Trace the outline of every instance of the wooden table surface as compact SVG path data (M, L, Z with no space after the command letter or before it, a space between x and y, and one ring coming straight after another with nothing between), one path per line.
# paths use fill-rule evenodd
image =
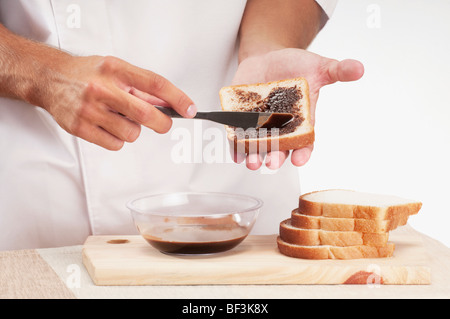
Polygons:
M425 249L429 259L429 266L431 270L431 285L425 285L249 285L163 285L141 286L98 286L94 284L82 261L82 246L76 246L42 249L10 251L0 252L0 298L77 298L81 299L92 298L139 298L187 299L194 298L221 299L277 299L308 298L312 299L341 298L368 298L372 299L383 298L450 298L450 248L435 240L414 230L408 226L404 226L409 231L415 232L423 241Z

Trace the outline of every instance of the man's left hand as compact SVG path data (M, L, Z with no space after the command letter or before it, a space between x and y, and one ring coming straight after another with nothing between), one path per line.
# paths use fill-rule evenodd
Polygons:
M331 84L338 81L345 82L358 80L363 76L364 68L361 62L354 60L347 60L339 61L327 58L302 49L287 48L269 52L263 55L248 57L240 63L233 81L233 85L243 84L262 83L290 78L303 77L308 81L310 92L311 118L313 125L315 120L315 110L320 90L323 86ZM289 155L289 151L277 151L266 154L233 154L232 158L238 163L242 163L245 159L248 169L255 170L259 169L264 162L267 167L271 169L277 169L281 167ZM307 163L311 155L313 148L313 144L300 149L292 150L291 157L292 164L296 166L302 166Z

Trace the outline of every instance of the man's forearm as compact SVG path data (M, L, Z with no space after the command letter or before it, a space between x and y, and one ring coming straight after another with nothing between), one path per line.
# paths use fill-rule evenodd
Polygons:
M27 39L14 34L0 24L0 96L10 98L23 100L36 105L41 104L41 99L48 87L49 77L53 77L61 62L69 56L67 53Z
M311 42L323 26L324 17L325 13L317 3L313 0L248 0L241 25L240 30L239 62L250 56L263 54L270 51L283 48L300 48L305 49Z
M168 133L172 124L171 118L156 109L147 99L149 97L166 103L184 117L195 117L196 109L192 100L182 91L162 76L153 72L135 66L115 57L109 56L73 56L58 49L17 36L0 25L0 96L22 100L45 109L64 130L73 135L110 150L118 150L127 142L133 142L138 138L142 125L152 129L158 133Z

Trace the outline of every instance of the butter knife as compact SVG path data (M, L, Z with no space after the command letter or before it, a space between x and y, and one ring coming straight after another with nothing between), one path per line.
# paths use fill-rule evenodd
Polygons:
M221 111L212 111L210 112L198 112L194 118L195 119L207 120L222 124L244 129L245 130L249 128L257 128L255 129L265 128L269 129L274 128L282 128L293 120L294 116L289 113L252 112L243 112ZM172 118L184 118L170 107L154 106L159 110Z

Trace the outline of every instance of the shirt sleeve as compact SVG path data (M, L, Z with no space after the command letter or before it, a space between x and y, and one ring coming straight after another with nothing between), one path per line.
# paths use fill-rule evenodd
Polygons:
M316 0L316 1L322 8L329 18L331 17L334 11L337 4L338 0Z

